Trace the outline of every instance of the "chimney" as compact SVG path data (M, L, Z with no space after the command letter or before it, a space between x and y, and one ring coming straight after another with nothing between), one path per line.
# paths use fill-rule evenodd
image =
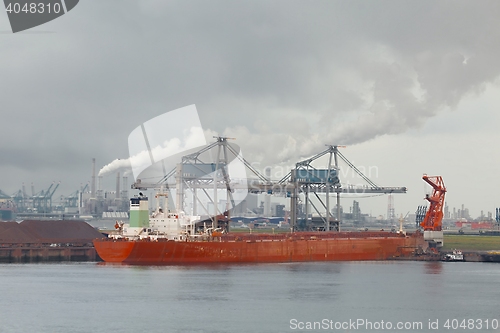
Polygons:
M95 166L95 158L93 158L92 161L92 172L91 189L91 198L95 198L96 196L96 183Z
M120 172L117 173L116 182L116 192L115 199L118 200L120 199Z
M97 197L100 199L102 199L103 195L102 186L102 182L103 176L98 176L97 189Z
M125 202L128 201L128 187L127 189L128 183L128 179L125 175L123 178L123 187L122 198Z

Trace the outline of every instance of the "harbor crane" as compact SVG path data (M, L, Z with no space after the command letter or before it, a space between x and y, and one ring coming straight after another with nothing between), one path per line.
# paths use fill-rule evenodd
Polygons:
M431 247L443 247L443 234L442 227L443 211L446 188L443 180L441 176L429 176L424 173L422 179L430 185L433 189L432 195L427 194L425 199L430 203L429 207L423 220L420 225L424 230L424 240L429 241Z
M340 204L340 200L341 194L379 194L406 193L407 187L390 187L380 186L375 183L365 175L339 151L339 148L345 148L345 146L333 145L327 145L327 149L308 159L298 162L293 170L279 181L280 184L293 184L291 194L291 225L295 228L297 224L299 193L304 193L305 199L306 219L309 213L308 208L309 203L314 208L323 221L325 230L340 230L341 215ZM347 184L342 184L342 180L339 177L339 159L341 160L361 178L368 184L365 186L355 186ZM326 169L318 169L313 166L312 163L325 155L329 155L328 165ZM336 193L336 220L331 215L329 199L331 193ZM324 217L309 198L309 193L313 193L323 207L326 213ZM316 193L325 193L325 204Z
M38 212L43 213L49 213L51 212L52 204L52 199L53 195L61 183L59 182L56 184L53 182L49 187L48 189L44 191L45 190L40 191L37 195L33 196L33 207L37 209ZM54 187L55 184L56 186Z
M192 203L193 215L197 214L198 207L202 208L205 214L212 216L213 228L217 228L220 218L228 220L230 210L238 204L233 194L239 190L252 192L252 187L245 174L240 174L242 169L248 170L258 178L258 183L271 187L271 182L262 175L247 161L243 157L237 146L227 143L234 138L216 136L215 141L196 152L182 157L182 161L156 183L144 183L139 179L132 185L132 189L144 190L149 189L158 189L169 190L172 184L169 180L175 179L176 205L179 210L183 210L186 190L191 191L193 196ZM219 209L218 193L219 189L226 192L226 209ZM240 170L236 175L243 178L234 180L235 174L232 180L229 174L230 164L237 163L236 168ZM210 212L207 205L202 202L197 194L199 189L203 193L213 207L214 211ZM213 189L212 196L205 190Z
M254 194L260 193L285 195L291 199L290 223L292 228L296 229L299 211L300 194L304 193L306 202L306 224L310 204L320 216L321 221L315 222L320 230L339 230L341 217L340 204L340 194L373 194L406 193L406 187L383 187L376 184L366 176L352 163L340 153L339 148L345 146L327 145L327 149L305 160L298 162L293 170L277 182L262 175L231 146L226 141L230 138L217 137L215 142L192 154L184 156L179 164L156 183L144 183L139 179L132 185L133 189L143 190L150 188L157 188L170 189L169 179L175 178L177 202L178 207L182 209L186 189L193 191L193 215L196 211L196 202L201 204L196 193L198 189L202 190L213 205L217 216L217 189L225 189L227 194L226 209L228 213L229 203L234 207L233 191L243 189ZM364 186L357 186L349 184L343 184L339 178L339 159L343 161L368 184ZM235 181L229 178L227 170L230 155L235 161L236 159L257 178L252 179L248 178ZM325 155L329 157L327 168L316 168L312 163ZM329 199L331 194L335 194L337 200L336 211L336 218L332 216ZM309 199L310 194L314 195L322 207L318 207ZM206 188L213 188L213 199L206 193ZM205 157L210 150L217 150L207 161ZM327 198L324 202L317 193L325 193ZM213 225L217 227L217 221L214 217ZM204 212L210 215L206 208ZM215 176L206 176L210 174Z

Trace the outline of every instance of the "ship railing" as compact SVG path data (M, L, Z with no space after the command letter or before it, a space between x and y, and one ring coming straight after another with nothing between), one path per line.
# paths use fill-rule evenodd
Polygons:
M303 232L291 233L269 234L260 233L256 234L246 234L235 233L225 234L219 237L223 241L250 241L273 240L277 241L288 240L322 240L329 239L352 238L388 238L403 237L403 235L387 231L369 231L367 232L364 231L360 232Z
M63 248L70 247L92 247L93 244L86 241L82 241L80 242L69 242L47 243L43 243L25 242L21 243L15 242L5 242L0 244L0 248L54 248L59 247Z

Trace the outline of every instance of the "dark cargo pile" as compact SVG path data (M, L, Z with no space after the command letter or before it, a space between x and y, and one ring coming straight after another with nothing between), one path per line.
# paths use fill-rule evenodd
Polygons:
M103 235L87 223L83 221L63 220L27 220L20 223L14 222L0 222L0 243L9 244L17 243L52 244L66 243L73 244L82 244L91 243L93 239L105 237Z

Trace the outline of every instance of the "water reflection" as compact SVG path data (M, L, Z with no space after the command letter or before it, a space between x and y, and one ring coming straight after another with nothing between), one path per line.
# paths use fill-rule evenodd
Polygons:
M321 283L315 282L317 283L290 287L288 293L288 300L300 300L305 301L309 300L314 301L327 300L331 301L337 299L339 295L340 284L336 283L328 282Z
M295 263L285 264L288 271L295 272L302 272L327 273L340 274L343 263L334 262L322 263L316 262L311 263Z
M286 288L286 299L292 301L302 300L303 301L332 301L338 299L340 293L341 283L337 282L342 271L343 263L329 262L327 263L294 263L286 264L286 270L291 274L286 276L290 280Z
M175 288L175 299L181 301L200 301L202 302L227 301L233 287L234 281L232 277L231 267L227 265L208 265L203 267L197 266L179 266L182 273L177 282L177 288Z
M433 261L431 262L425 262L425 274L442 274L443 267L443 263L438 261Z

